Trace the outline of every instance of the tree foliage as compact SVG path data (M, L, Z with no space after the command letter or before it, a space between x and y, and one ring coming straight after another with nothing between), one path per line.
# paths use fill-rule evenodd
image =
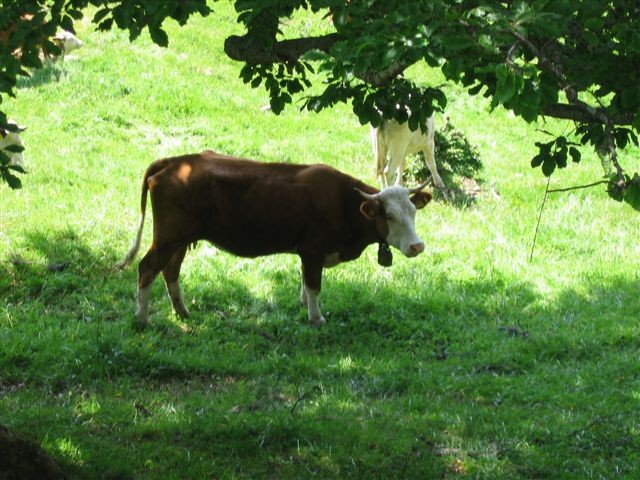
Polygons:
M463 85L470 94L490 98L492 107L502 106L529 123L543 116L573 121L576 141L561 137L537 145L539 150L531 165L548 175L572 162L580 162L580 146L592 146L602 157L612 180L609 190L615 198L640 198L638 186L618 162L617 151L635 143L640 120L640 2L625 0L455 0L234 0L238 21L246 27L245 35L228 37L223 45L228 56L243 63L240 76L254 88L262 85L269 92L272 110L278 114L298 94L305 94L304 107L315 112L342 102L349 102L361 122L377 125L386 117L409 122L412 128L424 127L430 113L446 108L446 96L440 87L419 85L403 74L408 67L421 62L440 69L448 81ZM101 30L116 26L129 30L132 39L147 27L154 42L165 46L168 40L161 23L169 16L184 24L192 13L209 14L210 9L205 0L16 0L0 12L0 27L33 7L46 12L46 21L68 28L88 4L99 7L93 19ZM282 31L282 22L304 9L327 14L327 34L289 39ZM12 93L16 77L38 62L31 53L18 60L10 57L14 43L0 51L0 94ZM323 74L322 87L312 89L311 72ZM20 45L24 50L31 37L25 36Z
M58 54L59 50L51 39L59 28L74 32L73 21L82 18L87 7L91 5L97 8L92 20L99 30L107 30L115 26L129 31L130 39L135 40L146 27L153 41L160 46L168 46L168 37L161 24L169 17L184 25L192 14L208 15L211 11L205 0L1 0L0 17L0 77L0 127L9 130L14 128L8 122L1 105L3 96L15 96L17 81L20 76L29 76L29 70L43 67L42 50ZM8 156L0 151L0 178L14 188L20 188L21 182L15 173L25 173L20 166L10 165Z

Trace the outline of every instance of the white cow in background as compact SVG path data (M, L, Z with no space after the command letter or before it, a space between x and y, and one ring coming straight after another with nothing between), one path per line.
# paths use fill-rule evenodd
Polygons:
M0 150L10 158L10 165L16 165L24 168L23 161L23 157L21 152L10 152L5 148L13 145L24 146L18 132L25 131L25 127L21 127L11 120L7 120L8 123L17 127L17 131L11 131L1 128L0 129Z
M434 155L435 144L434 139L434 131L435 125L433 113L427 120L427 133L425 134L419 129L414 131L410 130L408 123L399 123L395 120L385 120L379 128L371 127L372 146L376 164L376 172L383 187L393 184L402 185L402 180L406 156L423 152L424 158L437 188L445 191L446 187L437 170Z
M80 48L83 46L83 42L72 33L66 30L58 31L52 39L53 43L61 49L61 54L63 61L65 55L72 51Z

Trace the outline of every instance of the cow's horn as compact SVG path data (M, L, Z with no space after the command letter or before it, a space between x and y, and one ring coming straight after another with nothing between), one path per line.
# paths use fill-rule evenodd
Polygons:
M354 187L354 191L355 189L364 199L369 200L375 200L379 194L377 193L373 194L369 194L364 192L356 187Z
M417 193L424 189L428 184L430 182L427 180L422 184L417 187L416 187L409 189L408 190L410 194Z

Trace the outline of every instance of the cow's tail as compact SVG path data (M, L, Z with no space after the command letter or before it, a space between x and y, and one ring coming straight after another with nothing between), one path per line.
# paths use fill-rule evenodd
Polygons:
M132 263L139 249L141 241L144 224L149 186L149 178L165 168L168 162L168 159L163 159L152 163L147 169L144 175L142 183L141 200L140 208L141 214L136 237L132 245L122 260L115 265L115 269L123 269Z

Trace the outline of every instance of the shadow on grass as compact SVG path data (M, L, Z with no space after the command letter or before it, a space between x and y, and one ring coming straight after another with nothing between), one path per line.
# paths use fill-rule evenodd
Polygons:
M64 74L63 68L56 63L49 61L45 61L42 68L31 70L29 77L18 77L17 89L26 88L32 88L42 86L50 83L59 81L60 76Z
M116 283L105 283L110 271L115 253L111 248L93 249L74 229L68 228L52 232L43 232L35 231L25 234L26 244L21 252L14 252L2 259L0 264L5 280L3 288L5 296L10 303L24 305L37 305L49 312L69 315L72 319L88 321L97 320L116 320L119 316L119 311L113 308L119 306L123 289Z
M640 308L637 281L624 278L593 281L580 291L567 289L552 302L542 302L531 284L510 282L499 275L452 284L444 277L432 276L418 290L404 291L371 279L340 280L329 272L321 299L329 323L320 329L307 326L306 313L298 304L298 271L267 271L249 278L270 283L269 295L256 296L246 286L242 272L232 278L214 259L204 280L196 272L183 278L185 300L194 299L192 318L180 323L172 314L160 278L152 293L152 328L136 333L128 322L133 312L136 268L119 273L109 270L120 253L90 246L69 228L52 234L29 233L26 249L42 260L3 259L2 294L12 306L0 340L0 389L5 400L44 398L5 423L51 439L70 440L82 454L82 463L69 457L64 442L51 447L80 478L137 478L142 471L153 476L153 464L171 465L191 478L223 474L300 476L310 472L327 477L441 478L470 464L494 463L491 473L515 476L545 476L568 466L564 454L577 449L587 456L568 465L573 473L587 465L598 469L598 459L607 453L627 472L632 468L625 456L640 445L623 421L622 405L632 402L640 374L630 359L640 346L634 321ZM145 454L132 456L127 446L112 440L113 432ZM105 407L81 410L87 396ZM194 460L187 464L179 451L190 451Z

